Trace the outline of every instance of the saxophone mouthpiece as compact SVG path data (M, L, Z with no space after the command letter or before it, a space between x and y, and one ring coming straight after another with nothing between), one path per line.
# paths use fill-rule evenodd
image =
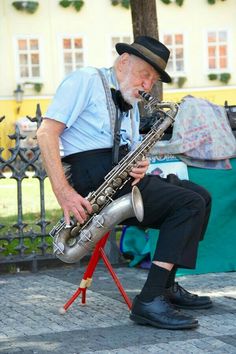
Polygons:
M138 92L140 96L146 100L146 101L150 101L152 98L152 96L148 93L144 91L139 90Z

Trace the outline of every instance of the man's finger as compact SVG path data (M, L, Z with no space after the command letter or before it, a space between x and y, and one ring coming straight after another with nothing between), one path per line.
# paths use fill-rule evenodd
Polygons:
M68 212L66 211L64 211L64 220L67 226L68 225L70 224L70 216Z
M89 201L88 200L84 198L82 202L81 203L83 206L88 212L88 213L92 213L93 210L91 205Z

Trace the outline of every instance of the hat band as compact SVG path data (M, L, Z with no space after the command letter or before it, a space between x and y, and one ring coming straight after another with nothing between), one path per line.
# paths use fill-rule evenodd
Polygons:
M138 43L134 43L130 46L136 49L142 54L147 57L154 62L160 67L160 69L164 70L166 67L166 63L162 58L157 55L153 54L153 52L146 48L141 45L137 44Z

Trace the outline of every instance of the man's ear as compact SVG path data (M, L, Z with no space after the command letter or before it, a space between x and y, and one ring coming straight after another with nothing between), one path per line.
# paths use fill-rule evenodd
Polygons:
M122 53L124 54L120 55L120 60L118 62L118 70L121 71L124 67L128 65L130 57L131 56L127 53Z

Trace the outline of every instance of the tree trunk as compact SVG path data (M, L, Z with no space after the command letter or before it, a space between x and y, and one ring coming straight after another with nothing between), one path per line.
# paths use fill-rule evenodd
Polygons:
M156 4L156 0L130 0L133 31L134 39L141 35L145 35L150 36L154 38L159 39L158 26L157 15ZM161 101L163 97L162 88L162 83L158 82L152 89L152 95L159 98ZM141 114L142 116L142 109Z
M156 0L130 0L133 30L134 38L135 38L140 35L145 35L153 37L157 39L159 38L158 31L158 27L156 7Z

